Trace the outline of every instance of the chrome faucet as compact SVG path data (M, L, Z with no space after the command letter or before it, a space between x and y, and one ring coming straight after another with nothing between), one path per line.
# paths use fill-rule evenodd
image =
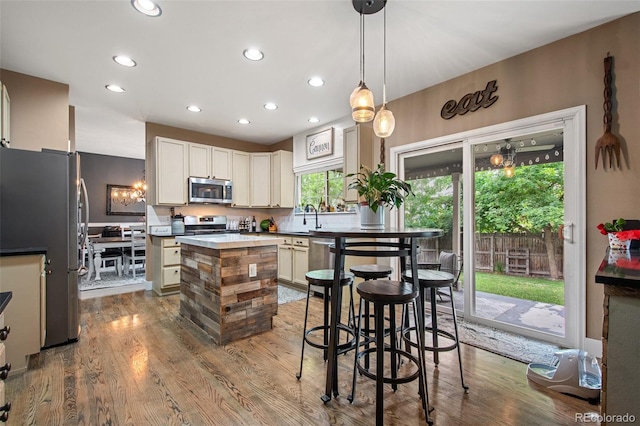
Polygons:
M318 209L314 206L310 204L307 204L303 209L303 225L306 225L306 211L308 207L310 207L314 209L315 213L315 223L316 221L315 229L319 229L323 226L322 225L318 223Z

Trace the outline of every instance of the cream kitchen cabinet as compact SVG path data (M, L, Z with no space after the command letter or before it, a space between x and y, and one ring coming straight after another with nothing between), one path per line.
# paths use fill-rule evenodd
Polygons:
M216 147L212 147L212 172L211 176L216 179L232 180L232 150L223 148Z
M307 288L307 283L305 275L308 271L308 262L309 240L305 237L294 237L283 235L286 242L278 247L278 279L291 283L297 284L301 287Z
M1 279L0 288L2 292L12 291L12 298L10 304L4 309L4 319L11 328L11 338L5 342L6 360L11 363L11 375L23 373L27 370L29 356L39 352L44 343L45 333L44 323L45 315L46 280L45 269L45 254L34 254L33 255L5 256L0 258L0 273Z
M189 143L189 171L188 176L206 178L232 180L232 150L206 145L193 143Z
M344 145L343 156L344 165L343 170L345 178L344 183L344 199L348 202L354 202L358 201L358 195L356 190L346 188L353 178L347 178L347 174L357 173L362 165L372 168L373 164L373 152L372 148L373 136L373 130L369 127L357 125L343 130L343 141Z
M161 296L180 292L181 270L181 250L180 243L176 241L174 237L166 237L152 236L152 288L154 292Z
M210 178L212 175L212 147L207 145L188 143L189 159L189 169L188 176L204 178Z
M2 145L7 145L10 141L10 99L8 91L5 85L0 83L1 98L0 103L0 138L2 142Z
M147 193L147 202L153 205L163 205L178 206L187 204L187 180L189 172L189 144L190 143L157 136L147 148L147 168L148 178L156 187Z
M271 199L270 203L271 207L290 208L294 207L295 180L293 172L293 152L280 150L271 154Z
M283 236L285 240L285 243L278 246L278 279L288 282L293 282L293 266L292 243L292 237L288 236Z
M250 153L250 207L271 207L271 153Z
M249 153L238 151L232 151L232 173L233 195L233 202L232 206L237 207L248 207L250 204L250 157Z

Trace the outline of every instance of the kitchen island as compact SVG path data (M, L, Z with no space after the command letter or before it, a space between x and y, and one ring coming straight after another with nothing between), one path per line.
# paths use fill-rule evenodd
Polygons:
M277 254L278 244L283 244L283 238L247 236L238 234L187 236L175 237L181 248L180 315L190 320L210 335L216 344L223 345L232 341L270 330L272 326L272 318L277 312Z

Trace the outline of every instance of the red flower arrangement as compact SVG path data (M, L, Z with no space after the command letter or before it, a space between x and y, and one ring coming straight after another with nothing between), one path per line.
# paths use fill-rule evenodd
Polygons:
M603 223L598 224L597 227L602 235L606 235L611 232L618 232L622 231L623 225L627 222L622 218L618 218L614 223L608 222L603 224Z

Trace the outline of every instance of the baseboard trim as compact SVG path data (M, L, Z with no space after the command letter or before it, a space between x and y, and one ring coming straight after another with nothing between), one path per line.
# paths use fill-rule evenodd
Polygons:
M588 352L589 354L598 358L602 358L602 342L600 339L584 338L584 350Z

